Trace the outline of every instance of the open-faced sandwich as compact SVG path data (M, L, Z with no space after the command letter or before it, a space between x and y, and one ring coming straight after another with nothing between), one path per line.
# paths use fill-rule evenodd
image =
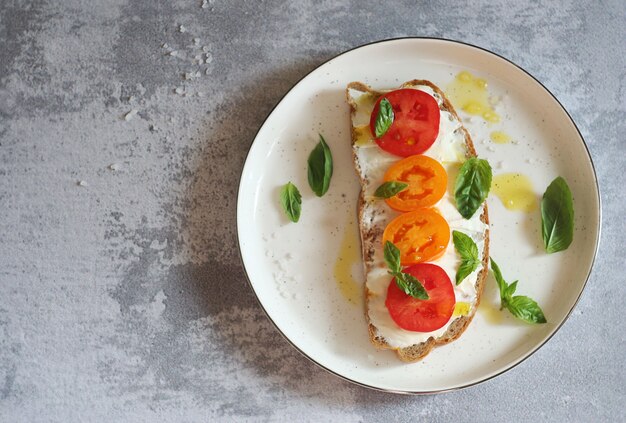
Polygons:
M482 196L477 203L476 196L463 194L472 190L475 179L483 176L471 138L449 101L438 87L426 80L412 80L393 90L376 90L360 82L350 83L347 88L347 96L351 111L353 159L362 189L358 206L358 216L366 281L365 289L366 312L371 340L377 347L394 350L403 361L416 361L428 354L434 347L457 339L467 327L477 310L487 273L489 236L487 207Z

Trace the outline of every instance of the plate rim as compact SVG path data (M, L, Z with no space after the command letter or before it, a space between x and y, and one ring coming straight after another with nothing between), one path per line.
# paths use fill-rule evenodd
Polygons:
M568 111L553 93L540 81L529 72L509 59L489 49L467 42L441 37L417 36L406 36L381 39L356 46L336 54L319 64L296 81L281 97L266 115L256 132L246 154L239 177L237 188L236 222L237 252L247 282L264 314L283 338L304 357L314 364L327 372L355 385L381 392L408 395L427 395L458 391L464 389L484 383L516 367L533 355L549 341L562 327L569 318L580 300L593 271L600 245L602 229L602 198L595 165L586 141L576 123ZM596 189L598 218L596 223L598 228L593 255L589 269L579 294L569 310L561 322L546 339L537 345L523 357L500 371L479 380L453 387L429 391L392 389L383 388L354 380L322 365L303 351L283 333L265 308L253 286L244 261L239 233L240 225L239 218L240 198L243 176L254 143L259 133L275 110L289 94L307 77L331 61L350 52L373 45L394 42L403 40L410 40L421 41L428 40L459 45L472 48L499 58L518 69L533 80L553 98L572 124L580 137L590 164Z

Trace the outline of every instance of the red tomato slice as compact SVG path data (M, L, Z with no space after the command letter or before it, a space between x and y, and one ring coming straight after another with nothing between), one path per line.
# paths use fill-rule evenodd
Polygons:
M429 300L422 300L409 296L400 289L393 278L389 286L385 304L393 320L402 328L410 331L423 332L429 332L439 329L447 323L452 315L455 307L455 297L454 290L451 280L443 269L435 264L427 263L420 263L406 268L402 271L412 275L422 282L429 296Z
M434 97L421 90L407 88L393 91L381 96L375 104L370 121L371 134L375 134L376 119L378 115L380 101L385 98L389 101L394 112L394 121L386 133L381 137L376 139L377 144L387 152L403 157L420 154L427 150L435 141L439 132L440 110L437 102Z

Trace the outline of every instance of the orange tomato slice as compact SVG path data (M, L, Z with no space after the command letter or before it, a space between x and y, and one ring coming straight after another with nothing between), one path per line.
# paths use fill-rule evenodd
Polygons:
M384 176L384 181L400 181L408 184L407 188L394 196L385 200L390 207L398 211L412 211L421 208L433 206L442 198L447 188L447 173L441 164L437 161L425 155L413 155L397 162L388 169Z
M384 230L383 237L383 246L386 241L391 241L400 251L402 265L409 265L433 260L441 256L445 251L450 239L450 229L448 224L442 216L432 208L425 208L401 214L391 221Z

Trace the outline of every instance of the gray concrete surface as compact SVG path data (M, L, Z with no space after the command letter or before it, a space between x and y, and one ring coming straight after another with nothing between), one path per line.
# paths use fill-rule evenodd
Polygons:
M203 9L202 0L2 1L0 12L0 422L133 421L427 421L623 421L626 392L624 316L625 180L626 15L623 1L588 2L509 2L480 0L455 3L346 1L300 2L210 0ZM408 397L365 390L332 376L301 357L268 322L247 285L238 257L235 230L236 187L247 149L267 113L299 78L338 52L375 40L406 35L433 36L462 40L492 50L518 63L544 83L569 110L587 141L599 174L604 208L603 237L595 269L576 312L550 342L522 365L491 381L463 391L434 396Z

